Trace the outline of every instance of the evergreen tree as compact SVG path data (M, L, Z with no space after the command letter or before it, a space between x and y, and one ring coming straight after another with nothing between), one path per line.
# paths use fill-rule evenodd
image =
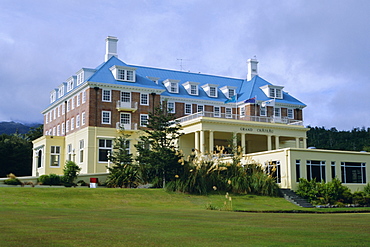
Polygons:
M120 129L120 135L116 138L114 142L113 153L109 156L109 160L113 163L113 166L108 168L110 173L107 179L107 187L137 187L139 180L138 175L138 171L137 167L133 162L132 154L129 153L129 144L128 135L124 133L124 129Z
M149 114L148 122L146 126L143 130L146 133L140 137L140 143L135 146L138 152L138 155L136 159L139 163L142 179L146 182L152 183L156 187L164 187L166 182L167 181L174 180L176 175L180 173L182 169L182 156L178 151L176 146L178 139L181 135L179 131L181 127L179 123L175 121L175 117L174 114L168 112L165 106L168 105L164 103L163 106L156 107L153 112Z

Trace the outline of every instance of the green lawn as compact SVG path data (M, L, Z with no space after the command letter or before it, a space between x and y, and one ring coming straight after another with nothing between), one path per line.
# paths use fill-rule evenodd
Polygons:
M370 213L312 214L266 213L252 213L211 210L205 210L208 203L222 209L226 199L224 195L198 196L165 192L159 189L137 189L39 188L1 187L0 192L0 246L345 246L370 246ZM282 199L247 195L248 196L232 196L233 210L298 210L302 209ZM331 211L326 209L309 209L313 211Z

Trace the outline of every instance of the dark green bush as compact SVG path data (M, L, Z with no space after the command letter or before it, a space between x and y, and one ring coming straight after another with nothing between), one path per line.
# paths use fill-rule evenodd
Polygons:
M4 180L4 184L11 185L21 185L22 183L19 179L15 178L11 178Z
M51 174L47 175L41 175L37 180L40 184L45 185L61 185L61 176L54 174Z

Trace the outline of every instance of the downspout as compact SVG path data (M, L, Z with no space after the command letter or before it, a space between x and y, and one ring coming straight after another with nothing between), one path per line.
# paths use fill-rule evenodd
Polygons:
M94 133L95 131L94 138L94 166L93 173L96 173L97 169L97 161L98 163L97 156L98 156L97 149L98 145L97 134L97 126L98 108L98 97L99 87L94 87L95 93L95 99L96 97L95 106L95 114Z

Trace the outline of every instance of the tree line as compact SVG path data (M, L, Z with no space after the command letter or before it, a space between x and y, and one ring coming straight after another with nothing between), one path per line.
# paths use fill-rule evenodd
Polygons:
M366 127L358 128L354 128L350 131L339 131L335 128L326 129L323 127L313 127L307 126L311 129L307 133L307 143L308 147L314 147L320 149L342 150L347 151L370 151L370 128L364 128Z

